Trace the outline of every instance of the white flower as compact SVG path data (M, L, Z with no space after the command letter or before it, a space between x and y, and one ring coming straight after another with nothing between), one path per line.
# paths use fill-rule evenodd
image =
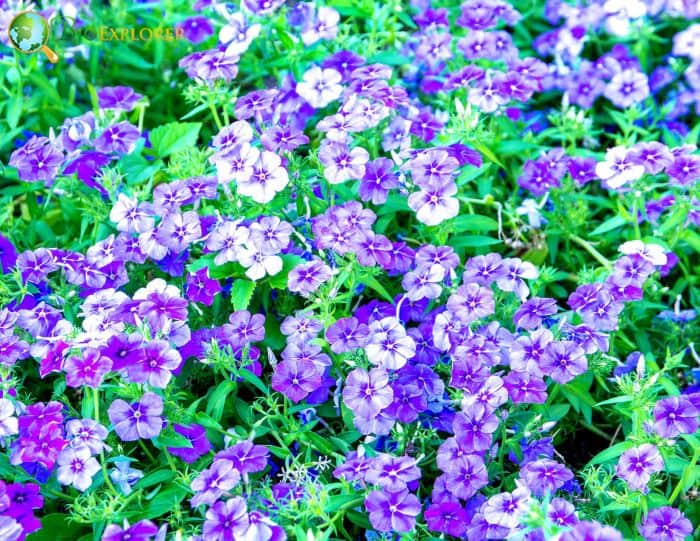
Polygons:
M246 276L252 280L256 281L261 279L268 275L272 276L278 273L282 270L283 262L280 256L265 254L260 248L250 247L246 244L239 252L238 257L239 262L247 269Z
M14 406L10 400L4 398L0 398L0 437L4 437L17 434L18 432L18 421L15 416L15 410Z
M344 88L340 84L342 77L340 73L333 69L321 69L318 65L304 72L303 81L296 84L296 92L315 108L322 108L339 98Z
M667 258L665 250L662 246L652 243L648 243L646 244L638 240L634 240L623 243L619 248L620 252L626 255L636 254L657 266L661 266L667 264Z
M626 148L622 146L618 146L607 150L604 161L597 163L595 172L597 176L604 181L605 188L613 189L617 189L626 184L637 180L642 177L644 173L644 169L643 165L632 163L628 156L628 152Z
M263 151L260 155L253 167L252 175L247 179L242 181L238 181L237 186L238 193L250 197L255 201L259 203L266 203L272 200L276 194L284 189L289 182L288 174L285 168L281 164L281 158L277 154L267 151Z

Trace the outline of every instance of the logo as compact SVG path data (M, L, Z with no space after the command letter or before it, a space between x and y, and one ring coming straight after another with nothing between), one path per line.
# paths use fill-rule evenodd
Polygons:
M25 54L31 54L40 51L44 53L50 62L55 63L58 61L58 55L46 45L51 33L49 23L41 14L31 11L26 11L18 14L11 21L8 28L8 35L9 41L15 49Z

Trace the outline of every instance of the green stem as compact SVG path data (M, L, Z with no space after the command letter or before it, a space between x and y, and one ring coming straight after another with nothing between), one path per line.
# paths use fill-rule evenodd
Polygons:
M209 107L209 109L211 112L218 130L221 130L223 126L218 114L216 107L213 101L210 99L208 103Z
M148 449L142 439L139 439L138 442L140 446L151 462L154 463L156 462L155 458L153 455Z
M606 258L599 252L587 241L576 235L572 234L569 237L571 240L578 244L586 250L591 255L602 265L609 270L612 268L610 261Z
M683 489L684 482L687 476L689 476L693 473L696 464L700 458L700 447L695 449L693 457L690 462L685 468L681 477L673 492L669 498L669 503L671 506L678 497Z

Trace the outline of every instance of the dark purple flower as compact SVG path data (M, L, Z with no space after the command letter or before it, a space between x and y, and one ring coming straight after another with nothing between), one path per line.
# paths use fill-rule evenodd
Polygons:
M596 178L595 168L597 163L596 158L574 157L569 159L568 166L568 171L571 177L578 186L582 186L590 182Z
M207 453L211 450L211 444L207 437L205 428L200 425L194 424L190 426L175 424L173 426L175 432L185 437L190 443L191 447L168 447L167 451L171 454L176 456L188 463L193 463L199 458Z
M176 29L181 30L182 34L189 41L194 44L198 44L206 40L209 36L213 34L214 30L208 18L201 16L196 16L194 17L190 17L177 25Z
M466 530L469 517L463 507L459 503L444 502L442 503L434 503L426 509L424 515L427 525L431 530L457 537L462 537Z
M216 294L222 291L222 287L219 281L209 278L208 272L208 268L205 267L193 273L188 274L186 292L188 298L195 302L199 302L210 307Z

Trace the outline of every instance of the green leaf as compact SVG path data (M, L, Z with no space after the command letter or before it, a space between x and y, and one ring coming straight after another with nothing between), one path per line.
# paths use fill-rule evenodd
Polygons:
M609 462L618 457L625 451L635 446L634 442L628 441L622 442L612 446L599 453L591 459L587 466L590 466Z
M41 518L41 529L26 537L26 541L73 541L81 536L84 532L84 527L78 524L72 523L68 521L70 515L61 513L52 513Z
M145 508L142 515L139 515L139 518L152 519L161 516L170 511L178 507L178 505L184 498L188 492L187 488L177 485L172 485L158 493Z
M498 222L493 218L486 216L474 214L468 214L456 217L452 223L455 232L472 231L483 232L494 231L498 229Z
M659 232L664 235L681 226L685 221L690 210L689 206L685 204L681 204L673 210L673 212L668 216L660 227Z
M230 393L234 391L236 387L235 383L230 380L224 380L212 391L207 400L206 413L217 421L221 421L224 412L226 401Z
M376 292L380 294L384 299L393 304L394 301L392 296L376 278L368 274L366 274L359 277L359 282L365 285Z
M460 236L451 241L450 243L454 248L463 247L484 247L502 243L502 240L486 236L474 235L469 235L465 236Z
M152 130L149 137L153 151L156 156L161 158L169 155L173 153L195 145L202 125L201 123L183 123L173 122L158 127Z
M140 488L143 489L160 484L167 483L171 482L174 478L175 474L172 470L168 469L161 469L153 472L147 475L138 481L136 488Z
M605 221L592 231L591 235L595 236L603 234L613 230L624 226L628 224L628 220L620 216L615 216Z
M256 285L255 282L244 279L239 279L234 281L232 287L231 294L233 306L235 311L245 310L248 306L252 298Z
M7 112L6 117L8 125L13 129L16 128L19 122L22 112L24 100L22 96L13 95L7 103Z
M154 446L162 448L166 447L181 448L192 448L192 444L190 440L175 431L170 424L166 429L161 432L156 439L153 440Z

